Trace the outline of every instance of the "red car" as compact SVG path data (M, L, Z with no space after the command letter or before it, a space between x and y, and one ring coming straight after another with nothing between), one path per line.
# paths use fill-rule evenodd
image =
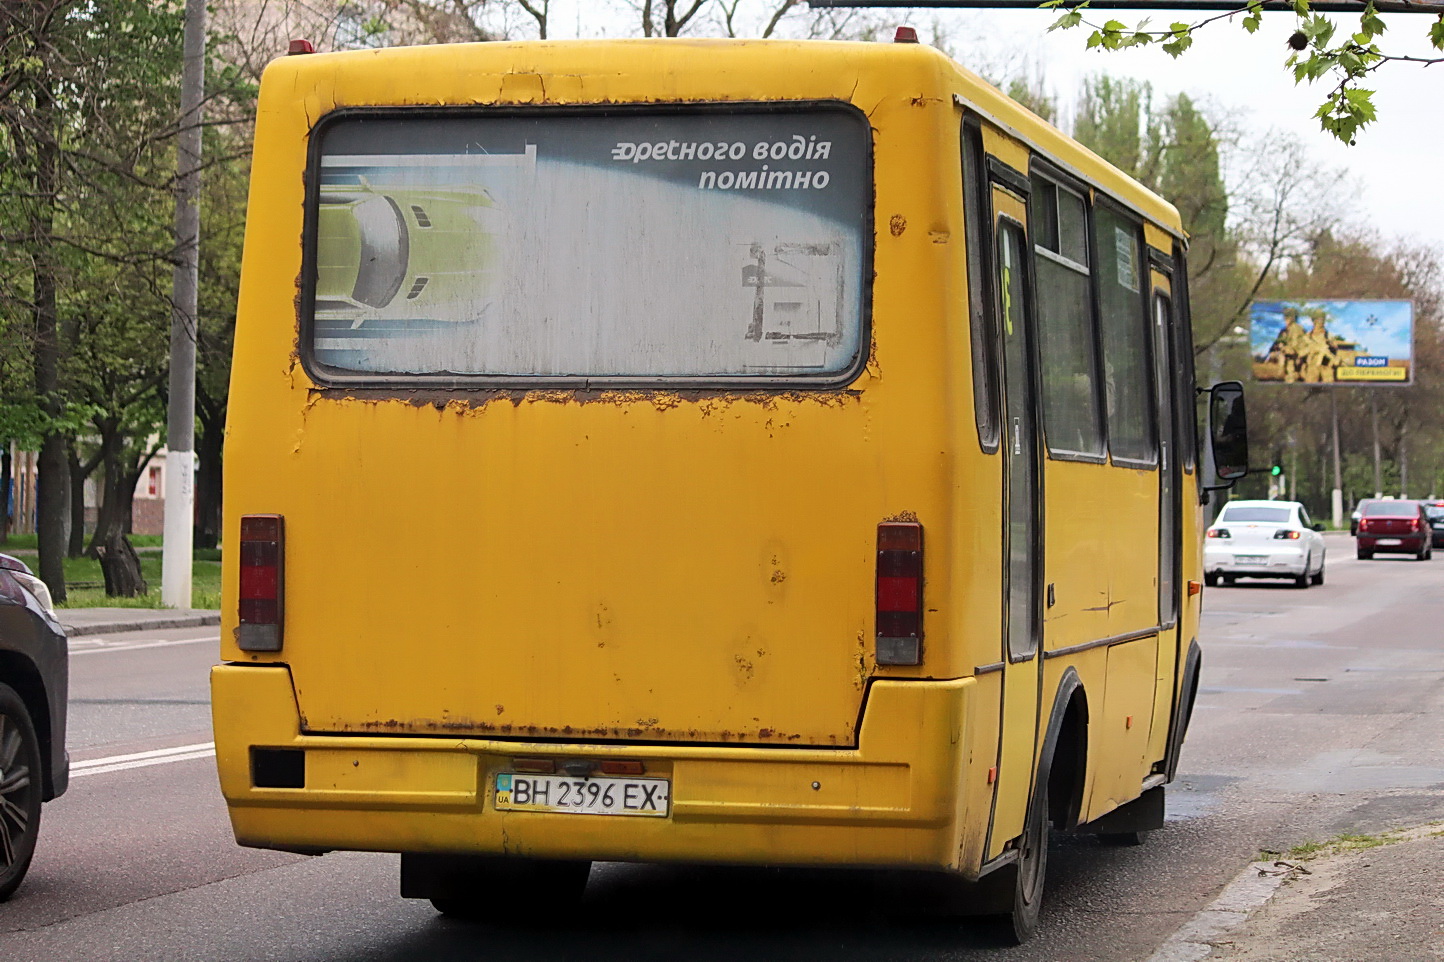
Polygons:
M1432 529L1422 502L1412 500L1379 500L1364 502L1356 537L1356 550L1358 559L1369 559L1377 552L1412 554L1418 560L1428 560L1432 554Z

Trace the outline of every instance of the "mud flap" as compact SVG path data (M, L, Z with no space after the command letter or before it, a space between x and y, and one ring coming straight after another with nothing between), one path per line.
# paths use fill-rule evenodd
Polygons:
M1160 785L1145 792L1136 799L1117 808L1096 820L1077 827L1079 833L1105 835L1120 835L1152 831L1162 827L1164 823L1165 807L1164 786Z

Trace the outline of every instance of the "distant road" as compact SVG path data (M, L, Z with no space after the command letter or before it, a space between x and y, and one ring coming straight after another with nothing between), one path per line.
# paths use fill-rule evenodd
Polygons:
M1206 590L1203 687L1164 828L1137 848L1109 848L1082 836L1054 842L1042 936L1005 956L970 927L955 931L874 913L885 880L868 873L838 875L617 865L597 867L582 911L533 929L505 930L456 924L396 895L396 856L343 852L315 858L237 848L232 842L211 756L206 671L216 658L215 629L182 629L74 639L71 748L76 776L66 797L47 807L38 854L24 890L0 910L0 958L10 962L178 960L375 960L379 962L474 960L824 959L836 961L988 959L1129 962L1144 959L1262 849L1444 818L1444 631L1444 554L1427 563L1392 558L1359 563L1347 538L1331 535L1326 585L1302 590L1278 582Z

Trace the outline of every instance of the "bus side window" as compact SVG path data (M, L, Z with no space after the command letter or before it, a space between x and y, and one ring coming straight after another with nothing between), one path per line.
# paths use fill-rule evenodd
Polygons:
M990 247L988 241L988 183L986 177L981 131L976 121L965 117L961 130L962 184L963 190L968 309L971 346L972 386L979 443L984 452L996 453L999 443L997 335L991 308L991 272L987 263Z
M1175 383L1177 392L1175 406L1178 416L1178 442L1183 470L1191 474L1194 470L1197 458L1198 446L1195 359L1191 320L1186 257L1180 245L1175 244L1173 255L1174 264L1172 288L1176 307L1173 318L1173 354L1176 371Z
M1095 203L1093 214L1095 261L1092 272L1097 293L1099 329L1104 371L1105 407L1109 448L1114 462L1125 461L1133 465L1157 463L1157 453L1154 381L1151 353L1152 328L1148 313L1148 267L1144 253L1141 223L1105 202Z
M1044 434L1050 456L1057 458L1098 461L1106 454L1101 418L1090 278L1086 203L1083 196L1071 188L1034 174L1030 232L1035 245L1036 305L1041 372Z

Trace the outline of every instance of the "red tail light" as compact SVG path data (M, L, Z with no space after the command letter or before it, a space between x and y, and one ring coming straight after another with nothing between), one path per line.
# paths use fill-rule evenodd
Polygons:
M917 665L921 663L923 596L923 545L921 524L914 522L885 522L880 524L877 531L876 604L876 660L879 665Z
M284 529L282 515L248 515L241 518L240 544L239 627L237 642L242 651L280 651L282 642L284 575Z

